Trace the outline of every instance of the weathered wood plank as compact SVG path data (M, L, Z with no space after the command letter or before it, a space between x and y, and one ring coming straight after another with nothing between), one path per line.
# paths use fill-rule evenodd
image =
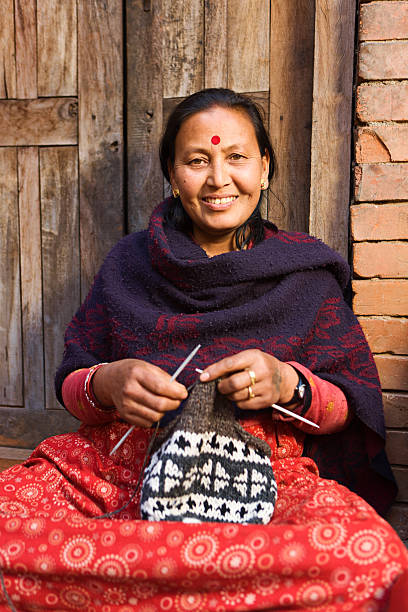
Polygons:
M124 219L123 202L123 65L122 4L114 0L80 0L78 6L78 56L79 100L79 145L80 179L81 296L86 294L95 274L108 250L123 234Z
M37 147L23 147L18 149L19 214L20 218L21 303L22 309L23 353L24 375L24 404L26 408L34 410L42 410L44 406L44 379L42 283L41 236L41 217L39 191L39 164Z
M127 131L128 189L128 231L136 231L146 227L153 207L163 198L163 183L158 154L158 150L162 127L162 42L159 34L161 26L157 3L153 3L149 12L144 9L142 0L134 1L128 0L126 14L127 36Z
M316 0L315 52L314 63L313 110L312 133L310 209L310 232L320 238L341 254L347 258L348 246L348 214L352 120L353 66L355 18L356 5L354 0Z
M308 231L309 221L310 161L313 72L314 32L314 3L310 0L275 0L271 5L270 62L270 115L269 130L277 159L277 172L272 182L269 194L269 218L283 228L300 231ZM293 27L301 23L303 27Z
M0 270L0 373L0 401L12 405L22 405L23 400L22 385L21 313L19 254L18 205L17 160L16 149L0 148L0 259L2 263Z
M228 0L205 0L204 8L205 12L204 22L205 26L204 39L204 87L227 87L227 34Z
M408 429L408 394L398 393L383 393L384 410L386 426L392 428L404 428Z
M79 221L77 147L54 147L40 149L40 175L41 197L42 239L43 289L45 368L45 404L47 409L58 407L55 397L54 386L54 373L62 358L64 331L80 303Z
M270 4L269 0L228 0L227 35L228 45L227 49L228 65L228 87L240 92L248 92L269 90L269 64Z
M57 145L76 144L78 139L77 134L77 98L45 98L30 100L0 100L0 143L4 146L18 146Z
M1 34L0 39L0 98L12 98L16 97L16 72L15 49L14 7L14 0L3 0L2 9L0 12L0 30Z
M21 462L28 458L28 456L32 453L32 449L25 449L12 447L8 447L0 446L0 459L8 459L17 461Z
M65 410L48 410L45 418L39 418L38 412L25 409L0 406L0 445L8 447L34 448L44 439L50 436L77 430L79 426L79 422Z
M162 0L161 4L163 47L164 51L163 72L163 97L184 97L202 88L204 83L203 56L204 24L204 9L202 0Z
M408 431L388 431L386 441L386 450L388 458L391 464L395 464L399 465L408 466Z
M26 99L37 97L37 47L36 24L36 0L14 0L15 4L15 34L16 56L16 74L17 98Z
M54 0L41 0L37 5L37 34L38 56L38 96L75 96L77 91L77 0L65 0L61 3Z

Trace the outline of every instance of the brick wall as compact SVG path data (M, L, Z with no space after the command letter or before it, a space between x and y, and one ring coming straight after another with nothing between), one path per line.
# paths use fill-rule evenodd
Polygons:
M351 210L351 232L353 244L354 290L354 309L359 318L375 357L384 393L386 423L388 431L387 452L400 488L399 497L388 518L404 541L408 542L408 1L401 0L360 1L355 134L355 198Z

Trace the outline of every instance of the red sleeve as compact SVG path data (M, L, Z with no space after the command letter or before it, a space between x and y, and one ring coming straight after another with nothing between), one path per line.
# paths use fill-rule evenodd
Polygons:
M107 408L100 404L93 393L91 381L92 377L96 370L104 364L98 364L90 368L85 368L77 370L69 374L65 379L62 386L62 396L65 406L70 413L84 423L93 425L105 423L113 421L116 417L115 407Z
M301 415L320 426L319 430L292 417L284 417L275 411L274 416L275 419L290 421L298 428L306 433L317 434L330 434L344 429L349 419L349 412L346 398L343 392L340 388L326 380L320 378L314 374L307 368L296 362L287 362L304 375L310 386L311 394L311 400L310 405L305 414ZM291 411L300 413L298 408Z

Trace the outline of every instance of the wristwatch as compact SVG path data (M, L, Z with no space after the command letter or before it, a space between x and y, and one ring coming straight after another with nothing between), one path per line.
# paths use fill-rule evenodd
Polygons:
M299 379L294 391L293 395L290 401L284 403L280 402L281 407L285 407L294 404L299 405L303 403L305 396L307 385L306 381L301 373L298 372Z

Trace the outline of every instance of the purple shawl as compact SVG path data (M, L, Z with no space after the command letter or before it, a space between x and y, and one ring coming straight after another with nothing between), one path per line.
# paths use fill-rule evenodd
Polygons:
M363 497L383 514L395 496L396 488L384 451L384 422L379 382L375 364L357 319L342 297L349 278L349 267L340 256L320 241L306 234L282 231L265 221L265 239L250 250L227 253L210 258L189 236L163 225L163 213L170 200L166 200L153 211L148 230L126 236L112 250L103 264L85 301L67 328L63 361L56 374L57 396L62 403L61 389L64 378L74 370L101 362L133 357L148 361L172 373L197 343L203 347L178 379L186 386L196 379L195 367L203 368L216 360L244 349L258 348L284 361L296 361L342 389L355 416L349 427L342 433L307 437L304 452L316 461L322 477L335 479Z

